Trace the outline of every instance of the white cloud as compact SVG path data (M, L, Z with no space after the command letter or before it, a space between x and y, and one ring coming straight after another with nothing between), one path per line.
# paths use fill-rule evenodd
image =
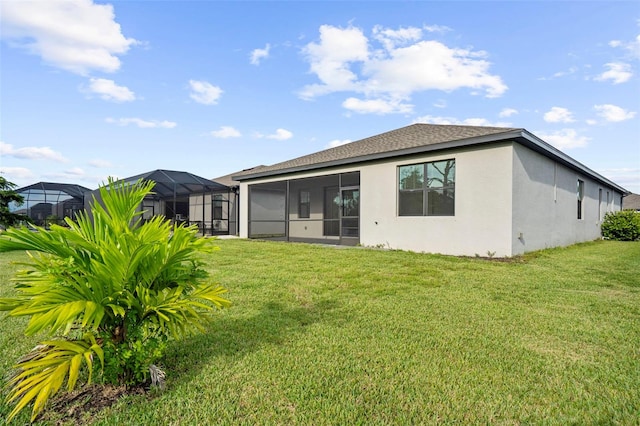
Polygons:
M640 193L640 168L615 168L613 169L602 169L596 171L614 182L635 193Z
M98 159L96 159L88 161L88 165L92 167L99 168L108 168L113 166L113 165L110 161Z
M118 86L113 80L98 78L90 78L88 92L97 94L104 100L118 102L129 102L136 99L135 93L126 87L124 86Z
M636 112L626 110L618 106L610 104L604 104L602 105L595 105L594 108L598 113L599 116L610 122L619 122L631 119L636 115Z
M259 65L261 60L269 57L270 49L271 48L270 44L266 44L265 48L263 49L255 49L251 52L250 59L250 63L253 65Z
M278 128L275 133L268 135L256 134L256 137L260 138L264 138L276 140L287 140L293 137L293 133L285 129L279 128Z
M519 113L516 109L512 108L504 108L503 111L502 109L498 115L498 116L502 118L509 117L515 115Z
M210 133L212 137L225 139L241 137L242 136L240 132L236 129L230 126L222 126L219 130L211 131Z
M343 102L342 106L346 109L357 113L364 114L371 113L376 114L405 113L410 113L413 109L413 105L401 103L401 101L397 100L371 99L363 100L351 97Z
M73 176L83 176L86 174L84 170L82 168L78 167L75 167L64 171L65 176L66 175Z
M614 84L618 84L626 82L633 76L630 65L625 63L619 62L615 62L603 65L609 69L598 76L594 80L603 81L611 80Z
M194 100L199 103L207 105L215 105L222 94L223 90L219 87L215 86L208 82L204 81L190 80L189 83L191 91L190 98Z
M16 183L15 180L18 179L32 179L36 176L32 171L26 168L20 167L6 167L0 166L0 172L8 181Z
M447 106L447 101L443 99L439 99L434 103L433 104L434 107L439 108L446 108Z
M438 124L443 125L459 125L478 126L501 127L512 127L511 123L505 122L492 122L484 118L469 118L461 120L453 117L446 117L426 115L415 119L412 123Z
M303 50L310 65L311 70L321 80L322 84L307 85L299 95L304 99L310 99L316 96L338 91L356 90L358 77L355 73L350 70L350 62L367 62L369 57L368 40L360 29L352 28L343 29L323 24L320 28L320 42L307 44Z
M404 46L422 39L422 29L414 27L403 28L401 27L397 30L386 28L378 25L373 28L373 37L381 43L382 43L385 49L389 51L393 50L397 45Z
M640 59L640 35L638 35L634 40L625 45L625 48L631 53L632 57L636 59Z
M452 29L446 26L436 25L426 25L422 28L428 32L433 33L445 33L451 31L452 31Z
M574 66L573 66L568 69L569 70L563 71L561 71L554 73L553 77L556 78L562 77L564 76L571 75L577 72L578 70L578 68Z
M326 147L328 148L332 148L350 143L353 141L349 139L341 140L337 140L337 139L329 142Z
M120 25L116 22L112 4L95 4L90 0L69 0L67 1L1 1L2 37L10 41L11 46L26 49L29 53L40 56L47 64L79 74L85 75L92 71L115 72L122 66L118 55L125 54L137 40L123 36Z
M628 52L628 56L633 59L640 59L640 34L636 38L628 42L623 41L619 40L613 40L608 43L610 47L617 48L622 48Z
M15 148L12 144L8 144L0 141L0 156L10 156L15 158L33 160L50 160L58 162L67 162L68 160L61 154L48 147L31 147Z
M581 136L573 129L563 129L555 132L548 133L540 131L535 133L537 135L542 139L561 150L574 148L585 147L590 139L589 137Z
M130 124L136 125L140 128L165 128L170 129L176 127L177 123L169 121L145 120L138 118L121 118L117 119L111 118L106 118L105 122L116 125L121 126L126 126Z
M42 176L52 180L68 180L73 182L77 182L79 180L86 180L87 178L91 178L82 168L77 167L59 172L55 172L47 173Z
M474 92L484 92L487 97L499 97L508 89L500 77L489 73L489 63L485 52L468 49L451 48L437 41L423 39L424 29L414 27L390 29L379 26L374 27L372 37L368 38L359 27L340 28L329 25L321 25L319 41L307 44L302 51L310 65L310 70L321 82L303 87L299 94L301 98L308 99L334 92L352 92L364 95L366 99L357 103L352 100L344 103L345 107L356 105L359 112L384 113L384 108L369 107L381 100L391 101L405 109L413 93L428 90L439 90L447 92L466 87ZM396 108L387 108L388 113L398 112Z
M544 114L543 118L546 122L553 123L569 123L574 121L572 113L568 109L560 107L554 107L549 111Z

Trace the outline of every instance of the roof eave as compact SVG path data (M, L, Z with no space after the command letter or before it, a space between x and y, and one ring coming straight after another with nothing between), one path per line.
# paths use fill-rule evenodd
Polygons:
M621 192L623 196L630 193L630 191L603 176L576 160L524 129L522 128L520 136L516 138L516 141L529 148L548 157L553 159L570 168L591 177L596 180Z
M316 170L358 163L444 150L459 148L496 142L512 140L561 163L568 167L581 172L619 191L624 195L631 192L601 175L524 129L514 129L500 133L481 136L410 148L336 160L276 170L233 176L233 180L242 181Z

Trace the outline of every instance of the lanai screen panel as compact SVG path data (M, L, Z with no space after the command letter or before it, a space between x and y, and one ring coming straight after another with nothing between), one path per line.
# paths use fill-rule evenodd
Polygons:
M339 188L340 182L338 174L332 175L289 180L289 212L288 216L289 224L288 228L290 241L312 241L337 240L340 235L340 195Z
M10 206L11 210L24 213L38 226L44 226L55 217L57 219L68 217L74 218L76 214L84 208L84 194L90 192L90 189L78 185L46 182L42 182L18 189L16 192L24 197L24 203L19 206L14 203Z
M257 184L249 186L249 238L272 239L281 239L286 238L286 228L287 182L274 182L276 183Z

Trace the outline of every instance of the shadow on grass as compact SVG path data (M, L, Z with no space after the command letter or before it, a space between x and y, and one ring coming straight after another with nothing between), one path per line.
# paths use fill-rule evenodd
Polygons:
M202 369L214 364L213 359L221 357L232 357L236 359L267 345L282 345L294 335L304 334L308 325L333 318L332 313L339 305L334 301L321 301L309 306L289 307L282 303L270 302L264 304L258 312L246 317L236 317L225 315L216 316L206 332L181 340L172 342L167 349L163 362L164 367L169 375L174 377L176 381L188 380Z

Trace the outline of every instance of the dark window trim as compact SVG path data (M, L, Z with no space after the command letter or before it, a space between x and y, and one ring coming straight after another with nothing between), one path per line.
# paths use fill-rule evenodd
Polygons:
M577 184L577 219L579 220L583 220L584 218L584 181L580 179L578 179Z
M308 189L300 189L298 193L298 218L310 218L311 196L311 191ZM303 193L307 193L306 201L303 202Z
M430 186L428 180L428 166L437 163L452 161L455 167L456 158L449 158L447 159L401 165L397 166L397 195L398 199L397 204L397 215L400 217L417 217L430 216L451 217L455 216L455 169L452 183L446 186ZM429 194L434 190L446 190L453 191L453 206L451 214L445 213L437 214L429 212ZM400 169L404 167L411 167L414 166L423 166L423 179L422 188L400 189ZM400 199L403 194L422 194L422 214L402 214L401 210Z

